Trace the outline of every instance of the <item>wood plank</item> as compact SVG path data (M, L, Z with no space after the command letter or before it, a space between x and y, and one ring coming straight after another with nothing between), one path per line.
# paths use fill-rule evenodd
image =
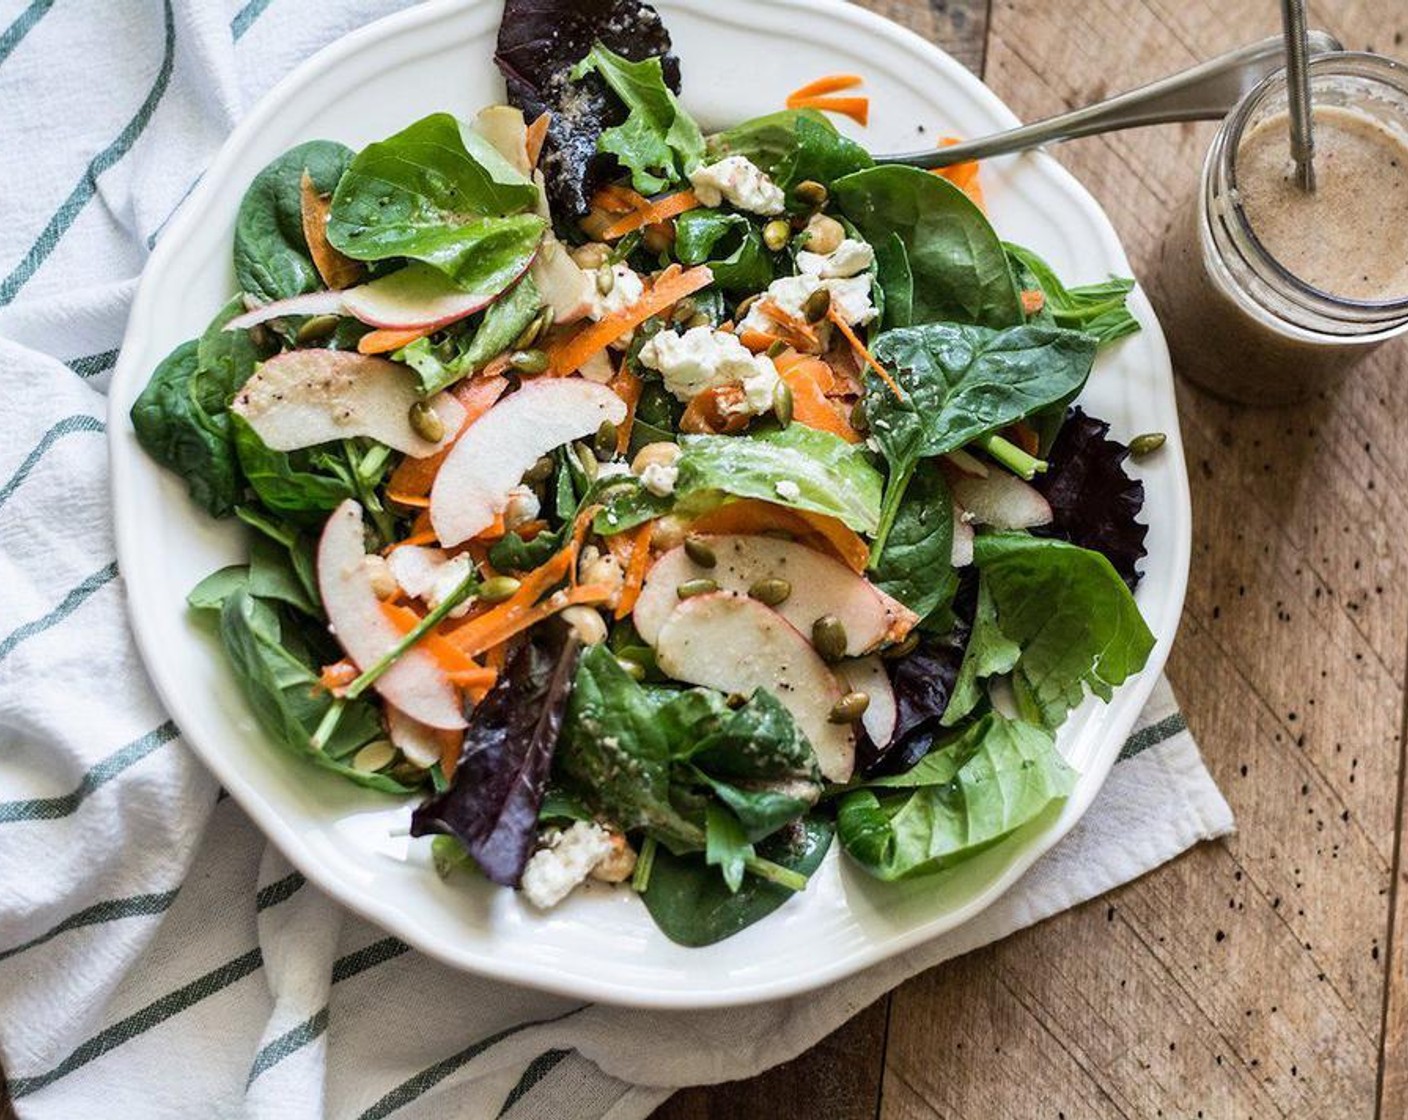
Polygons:
M1394 860L1390 912L1390 919L1378 1092L1379 1098L1378 1116L1383 1119L1408 1116L1408 709L1405 709L1404 732L1400 736L1401 759L1399 802L1399 830Z

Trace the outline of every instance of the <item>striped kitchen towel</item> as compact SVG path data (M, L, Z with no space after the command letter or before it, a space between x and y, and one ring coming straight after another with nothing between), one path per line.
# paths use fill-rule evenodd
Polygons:
M243 110L297 61L349 29L404 5L392 0L202 2L198 0L0 0L0 199L0 418L0 940L0 1059L20 1118L314 1117L631 1118L646 1116L674 1087L746 1076L799 1053L903 978L1122 884L1199 841L1228 832L1232 820L1163 684L1100 796L1079 827L994 907L960 930L816 994L752 1008L690 1014L629 1011L581 1003L454 973L338 908L285 864L184 746L147 684L127 628L108 510L104 393L139 270L151 245Z

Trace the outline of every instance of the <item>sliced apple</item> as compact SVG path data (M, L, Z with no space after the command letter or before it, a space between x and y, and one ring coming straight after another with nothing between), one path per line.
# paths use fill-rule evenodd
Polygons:
M333 634L359 669L365 670L387 654L401 639L401 632L382 610L365 552L362 507L349 498L331 514L322 534L317 555L318 586ZM425 649L411 648L373 684L377 692L411 718L436 729L453 730L466 726L458 693L433 658Z
M460 729L444 730L431 727L412 718L393 705L387 703L384 709L388 737L407 759L424 770L443 760L446 750L455 750L463 742L464 734Z
M284 352L266 361L237 394L231 408L246 419L267 446L275 450L290 451L352 436L367 436L415 458L426 457L441 449L447 440L428 441L413 428L409 416L411 406L419 401L416 374L403 364L347 351L315 349ZM441 393L427 401L451 436L458 431L465 417L464 407L450 393Z
M432 592L449 557L443 549L428 546L400 545L391 552L387 558L391 572L401 590L410 598L423 599Z
M444 273L428 265L416 262L378 279L341 292L342 303L346 313L373 327L387 329L432 331L448 325L480 310L492 303L499 293L466 292L455 286Z
M974 531L971 523L960 508L955 506L953 536L951 551L951 563L956 568L967 567L973 563L974 555Z
M527 126L521 109L507 105L493 105L482 109L476 116L472 124L473 130L491 146L524 177L530 176L532 172L527 150Z
M837 674L849 690L865 692L869 697L869 703L860 723L877 748L885 748L893 737L898 718L896 698L887 672L879 656L871 655L843 662L836 667Z
M680 603L661 631L656 649L659 667L668 675L683 682L748 695L760 687L769 691L791 714L812 745L824 777L841 783L849 779L854 765L854 735L849 725L831 723L828 713L845 692L835 676L815 652L806 637L776 611L746 596L724 591L692 597Z
M544 304L552 308L555 323L564 324L580 320L588 316L595 308L595 278L575 263L565 246L549 232L545 234L529 272Z
M993 470L985 477L964 477L953 481L952 488L955 500L979 522L1000 529L1022 529L1048 524L1052 518L1052 510L1044 496L1028 483L1003 470Z
M835 615L846 629L848 656L861 656L884 640L902 637L918 620L912 611L878 589L838 560L799 543L759 535L723 534L703 537L715 554L717 565L707 569L695 563L681 546L663 554L650 570L632 615L637 629L648 644L654 644L662 627L679 602L677 588L688 579L713 578L722 589L746 593L758 580L783 578L791 584L791 594L774 609L806 635L817 619L825 615Z
M333 291L315 291L268 303L250 310L229 320L222 329L227 330L246 329L267 321L288 316L305 316L343 314L343 292Z
M542 456L567 442L594 434L605 419L617 424L624 420L626 405L610 388L579 379L546 378L525 382L517 392L505 397L458 437L436 476L430 495L430 518L441 545L452 548L488 528L507 505L510 490L519 484L525 471Z

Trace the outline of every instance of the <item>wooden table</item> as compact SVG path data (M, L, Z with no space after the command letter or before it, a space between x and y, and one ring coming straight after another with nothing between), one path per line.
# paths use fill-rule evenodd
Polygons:
M1336 393L1298 409L1255 411L1223 405L1185 384L1178 391L1196 515L1191 586L1169 673L1207 761L1238 816L1238 835L1200 848L1107 897L907 982L797 1060L749 1081L678 1093L654 1120L1002 1120L1161 1117L1408 1118L1408 889L1399 890L1404 840L1400 791L1408 630L1408 345L1385 348ZM1271 0L861 0L864 4L939 43L974 69L1026 120L1080 105L1278 30L1278 6ZM1055 151L1106 207L1139 273L1147 270L1171 221L1171 207L1190 190L1213 127L1186 124L1081 141ZM1311 0L1311 21L1352 47L1408 56L1408 0Z

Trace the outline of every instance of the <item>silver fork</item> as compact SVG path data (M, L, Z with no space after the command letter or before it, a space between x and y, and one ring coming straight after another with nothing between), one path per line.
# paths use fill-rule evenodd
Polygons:
M966 161L1026 150L1044 144L1147 125L1222 118L1265 77L1285 64L1284 40L1279 34L1098 103L1007 131L945 147L913 152L876 155L877 164L905 164L927 169L939 168ZM1312 31L1308 35L1310 54L1332 53L1344 49L1328 32Z

